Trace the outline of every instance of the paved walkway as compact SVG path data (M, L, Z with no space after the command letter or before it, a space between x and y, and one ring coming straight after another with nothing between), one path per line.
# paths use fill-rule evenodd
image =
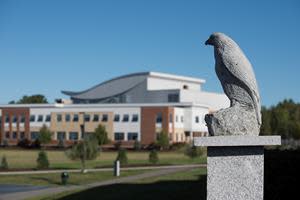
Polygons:
M160 170L156 171L152 171L137 175L114 179L112 180L97 182L89 184L77 186L67 186L53 187L49 188L23 192L17 192L13 193L1 194L0 199L1 200L20 200L38 196L50 195L51 194L74 190L80 190L85 189L102 186L115 184L136 181L142 179L161 176L173 173L194 169L198 167L205 167L202 165L187 165L181 166L183 165L179 166L171 166L157 167L155 168ZM135 170L132 168L130 168L130 170Z

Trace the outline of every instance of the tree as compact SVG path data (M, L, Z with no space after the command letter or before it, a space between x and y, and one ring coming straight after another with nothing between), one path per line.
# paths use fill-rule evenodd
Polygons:
M84 174L86 167L86 160L92 160L96 159L99 154L98 147L98 141L94 139L92 138L94 137L85 137L83 141L82 141L77 144L73 145L74 146L70 149L66 151L66 156L72 160L80 160L81 164L81 169Z
M49 162L47 154L45 151L40 151L38 155L37 162L37 168L40 169L45 169L49 168Z
M149 162L153 164L157 164L159 161L159 159L157 151L154 149L150 151L149 156Z
M119 160L120 162L120 164L127 164L128 162L127 152L126 149L120 148L118 152L118 154L116 160Z
M52 133L45 124L44 124L41 129L40 129L38 138L37 138L40 143L43 144L47 144L52 141L51 140Z
M197 147L193 145L192 146L188 146L185 151L185 155L191 158L192 159L194 159L202 155L203 155L203 151L201 147Z
M2 158L1 162L0 169L7 170L8 168L8 164L5 154Z
M166 132L162 131L163 132L159 133L156 143L156 147L157 145L161 150L169 148L169 141L168 134Z
M35 94L37 95L32 95L30 96L24 95L20 100L16 101L10 101L9 104L47 104L48 102L48 101L45 96L40 94Z
M106 144L108 144L110 142L108 138L108 134L105 128L106 127L100 124L99 125L95 130L95 133L94 133L98 141L98 143L100 146Z

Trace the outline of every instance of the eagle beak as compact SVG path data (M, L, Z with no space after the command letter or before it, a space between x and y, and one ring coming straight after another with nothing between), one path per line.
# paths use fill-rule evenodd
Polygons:
M207 45L211 44L209 38L207 41L206 39L205 45Z

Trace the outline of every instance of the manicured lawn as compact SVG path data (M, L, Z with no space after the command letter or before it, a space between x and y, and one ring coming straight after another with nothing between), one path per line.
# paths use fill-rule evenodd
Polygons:
M10 169L32 169L36 168L36 161L39 150L18 150L0 149L0 160L4 154L6 156L8 163ZM206 163L206 157L203 157L193 160L186 156L181 152L177 152L160 152L159 157L160 161L159 164L166 165L185 164ZM80 161L72 161L66 157L64 151L55 151L47 151L49 162L50 160L50 169L80 169ZM111 167L117 155L117 152L102 152L99 157L95 160L87 162L87 167L90 168L107 167ZM148 159L149 152L135 152L131 151L127 153L129 161L128 165L145 165L149 164Z
M60 186L61 182L60 173L55 173L51 174L47 174L27 175L1 175L0 178L0 184L18 184L25 185L50 186ZM69 185L80 185L95 182L108 180L117 178L113 176L113 172L90 172L85 174L79 173L70 173L68 184ZM124 177L132 175L135 175L146 172L146 170L138 170L134 171L122 171L120 177Z
M197 168L199 169L196 169L155 178L149 178L142 180L134 182L123 184L119 184L94 188L86 190L80 191L70 191L70 192L53 195L46 197L38 197L29 200L64 200L97 199L99 198L107 200L130 199L141 199L145 200L162 199L183 200L181 199L198 200L206 200L206 169Z

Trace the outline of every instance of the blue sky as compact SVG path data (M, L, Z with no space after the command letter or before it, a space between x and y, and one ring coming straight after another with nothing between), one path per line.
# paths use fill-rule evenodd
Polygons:
M226 33L239 43L254 67L261 93L263 105L270 106L286 98L291 98L300 103L300 54L299 47L300 25L300 4L298 0L272 1L229 1L156 0L119 1L113 0L101 1L47 0L43 1L21 0L0 0L0 99L0 103L6 103L11 100L19 99L22 95L29 94L44 93L51 102L56 98L67 98L61 94L60 90L70 90L79 91L119 75L143 71L157 71L203 78L207 80L204 89L208 91L223 92L214 71L214 60L212 47L205 46L204 43L211 33L217 31Z

